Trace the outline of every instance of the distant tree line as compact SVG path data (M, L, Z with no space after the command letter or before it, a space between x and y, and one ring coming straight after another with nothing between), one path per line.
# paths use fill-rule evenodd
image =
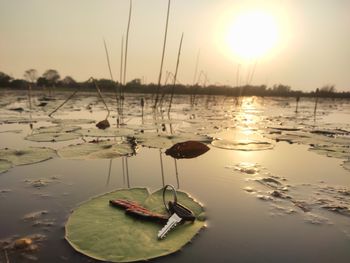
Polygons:
M215 95L238 96L275 96L314 97L345 98L350 98L350 92L337 92L334 85L325 85L311 92L303 92L299 90L294 90L289 86L281 84L276 84L271 87L264 85L245 85L238 87L234 87L226 85L209 85L207 84L203 86L198 84L190 85L176 84L174 88L174 93L179 94L192 94ZM55 88L60 89L70 90L74 89L89 90L95 89L94 84L88 81L82 82L77 82L72 76L66 76L62 78L57 70L53 69L47 69L40 77L36 69L29 69L24 72L23 79L16 79L0 71L0 88L19 89L28 89L29 85L33 89L51 89ZM149 84L142 84L140 79L134 79L127 83L123 89L125 92L134 93L155 93L157 89L157 85L153 83ZM120 83L107 79L97 79L96 82L102 91L116 91L119 87ZM174 85L165 85L160 89L163 94L171 93Z

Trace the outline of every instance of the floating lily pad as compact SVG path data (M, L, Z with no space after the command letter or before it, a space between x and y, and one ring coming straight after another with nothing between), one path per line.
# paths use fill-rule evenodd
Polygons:
M32 120L28 118L22 117L10 116L8 117L1 120L0 119L0 123L4 123L9 124L18 123L22 124L29 123L34 123L38 121L36 120Z
M55 150L49 148L41 147L30 147L25 149L17 150L7 148L1 149L0 150L0 159L3 159L13 163L13 165L23 165L36 163L44 161L52 158L57 156Z
M150 134L144 133L146 134L141 134L135 135L135 137L138 143L145 147L155 148L159 148L161 149L165 148L169 148L173 145L173 141L168 137L170 136L159 135L155 133L148 133Z
M174 143L178 143L188 141L196 141L206 143L211 143L212 139L213 138L207 135L201 135L193 133L179 133L181 134L173 135L170 137L171 139Z
M95 123L95 121L90 119L55 119L51 121L53 122L52 123L68 125L79 125L86 124Z
M38 133L32 134L24 138L27 140L39 142L55 142L72 140L80 138L80 136L79 134L71 133L63 132L65 133L46 132L44 133Z
M221 139L217 139L212 142L213 147L214 146L220 148L232 150L250 151L265 150L271 149L275 146L270 143L265 141L249 140L245 140L233 141Z
M119 143L107 141L103 141L99 142L90 142L68 146L63 148L58 151L59 156L63 158L72 159L111 159L116 158L122 156L134 154L135 150L129 143Z
M84 203L75 210L70 216L65 227L66 231L65 238L72 246L77 251L95 259L112 262L129 262L150 259L170 254L179 250L193 238L205 224L204 218L200 216L203 214L203 207L186 194L182 192L178 192L178 200L183 204L192 210L197 218L192 224L188 222L182 225L177 226L175 230L169 233L167 237L162 240L158 240L157 233L164 225L135 218L128 215L122 210L108 205L110 199L125 199L135 201L147 208L155 212L166 213L163 203L161 190L151 194L144 188L133 188L131 189L121 189L92 199ZM171 200L170 190L166 196Z
M83 129L76 131L76 133L84 136L95 137L117 137L130 136L134 134L134 131L129 129L123 128L117 128L99 129L94 128L90 129Z
M39 127L38 129L34 129L33 132L36 133L66 133L76 131L82 128L78 126L67 126L55 125L57 126L53 126Z
M11 167L12 169L12 164L11 162L6 160L0 159L0 173L1 173L8 171Z

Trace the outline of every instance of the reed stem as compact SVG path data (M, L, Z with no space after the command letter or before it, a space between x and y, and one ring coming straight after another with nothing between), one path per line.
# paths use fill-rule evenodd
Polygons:
M104 45L106 56L108 67L110 75L111 80L114 81L112 72L110 62L108 50L107 45L105 39L103 39Z
M176 81L178 70L180 58L182 45L183 39L184 32L183 34L182 32L182 34L179 47L178 52L176 67L174 77L172 90L169 104L168 113L170 113L171 108L173 99L174 91L176 85Z
M124 69L123 80L123 84L125 87L126 81L127 63L128 47L129 35L131 19L132 9L132 0L130 0L129 14L127 28L126 36L125 49Z
M171 0L168 0L168 5L167 12L165 29L165 33L164 37L162 53L160 69L158 80L158 83L156 92L156 96L154 106L154 108L156 108L158 103L159 97L159 92L161 84L162 72L164 60L165 51L167 38L168 25L170 10Z

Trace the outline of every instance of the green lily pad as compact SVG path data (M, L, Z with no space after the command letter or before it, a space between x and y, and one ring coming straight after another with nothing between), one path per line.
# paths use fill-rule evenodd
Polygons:
M59 156L63 158L72 159L111 159L127 155L131 155L135 153L135 149L128 143L122 143L106 141L101 141L99 142L88 142L74 145L70 145L59 150L58 151Z
M26 136L25 139L27 140L39 142L55 142L72 140L77 139L81 137L80 135L74 133L60 132L59 133L53 132L46 132L44 133L37 133Z
M168 234L166 238L162 240L158 240L157 233L164 225L135 218L128 215L121 209L109 206L109 200L114 199L126 199L134 201L153 211L165 214L166 212L163 204L162 195L162 189L150 194L148 190L144 188L134 188L130 189L122 189L96 197L82 204L75 210L71 214L65 226L66 233L65 238L75 250L95 259L112 262L129 262L149 259L167 255L175 252L179 250L193 238L205 224L205 220L203 216L203 207L195 201L188 194L178 191L178 201L192 210L197 218L193 223L186 223L178 226ZM172 196L169 190L166 195L167 200L171 200Z
M2 173L8 171L13 166L12 163L6 160L0 159L0 173Z
M56 126L52 126L40 127L38 128L33 130L34 133L66 133L76 131L82 128L78 126L68 126L54 125Z
M76 131L76 133L84 136L97 137L117 137L130 136L134 134L134 131L130 129L122 128L114 128L102 129L93 128L89 129L83 129Z
M163 135L159 135L155 133L144 133L140 134L134 135L138 143L145 147L156 148L162 149L165 148L169 148L174 144L172 140L167 136Z
M10 162L14 165L23 165L36 163L44 161L52 158L57 156L55 150L49 148L41 147L29 147L24 149L18 150L10 149L8 148L0 149L0 159L2 159L6 160Z
M194 133L179 133L181 134L173 135L172 134L171 139L175 145L176 142L177 143L188 141L195 141L207 143L211 143L212 139L213 138L207 135L201 135Z
M275 146L274 145L270 143L265 141L249 140L243 140L233 141L221 139L217 139L213 141L212 140L212 145L218 148L233 150L250 151L265 150L271 149Z
M54 119L53 118L52 123L54 123L62 125L77 125L88 124L95 123L95 121L90 119Z

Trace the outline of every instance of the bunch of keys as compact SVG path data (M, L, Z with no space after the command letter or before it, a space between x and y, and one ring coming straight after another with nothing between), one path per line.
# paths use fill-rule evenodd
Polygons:
M169 231L177 226L178 224L183 223L187 221L193 222L195 219L193 212L184 206L177 202L177 196L175 188L171 185L166 185L163 189L163 202L166 209L170 215L170 216L166 224L158 233L158 239L163 239ZM167 206L165 199L165 196L166 190L169 186L172 190L174 194L174 198L173 202L169 201Z

